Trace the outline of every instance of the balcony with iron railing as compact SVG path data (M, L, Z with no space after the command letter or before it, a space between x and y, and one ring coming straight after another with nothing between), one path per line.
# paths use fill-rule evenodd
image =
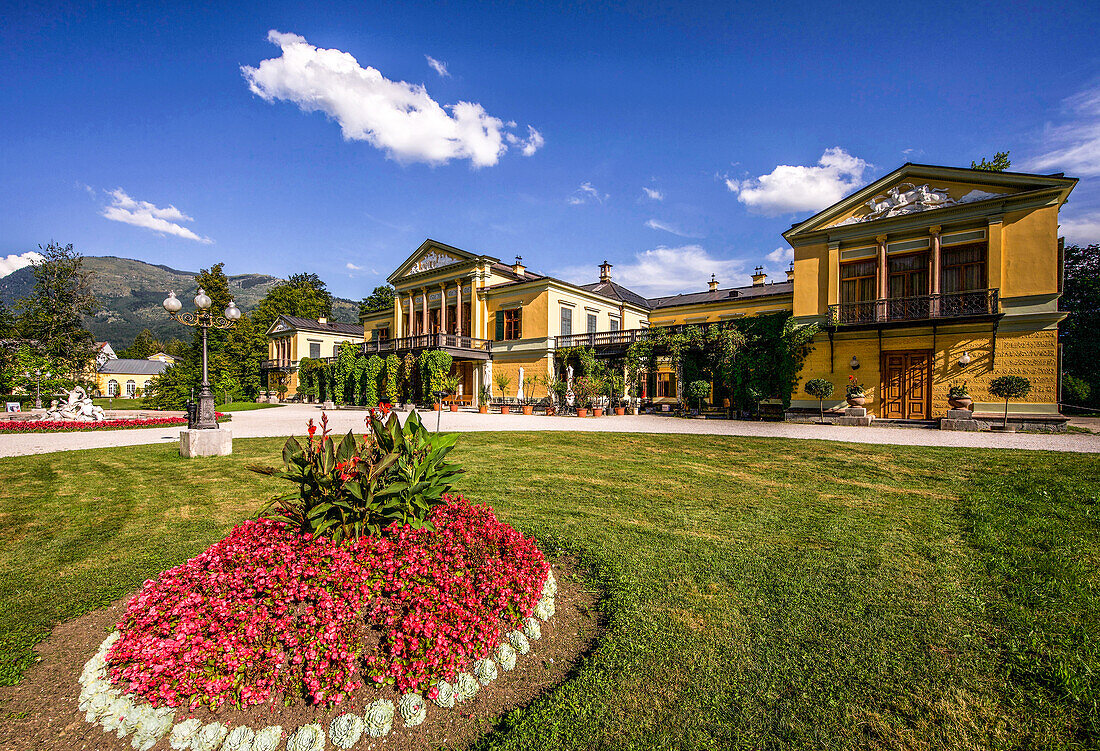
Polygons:
M441 332L389 339L381 339L364 342L361 346L361 352L365 355L385 355L390 353L413 352L431 349L442 349L454 355L470 359L488 359L491 345L489 340Z
M839 327L872 326L882 324L959 319L973 319L993 317L999 315L998 288L959 292L841 303L829 306L829 325Z
M261 370L290 371L297 367L297 362L285 359L272 359L264 360L261 364Z

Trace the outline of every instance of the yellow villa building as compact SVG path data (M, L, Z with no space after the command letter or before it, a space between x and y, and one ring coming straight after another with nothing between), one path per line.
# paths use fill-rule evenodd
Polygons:
M565 347L591 346L601 358L619 356L650 327L721 324L745 316L787 311L798 324L819 327L790 403L793 411L818 407L800 389L809 378L826 378L837 387L831 408L841 407L850 375L865 385L868 411L880 418L929 421L946 413L948 386L967 380L977 414L1004 408L985 391L991 379L1003 374L1023 375L1033 383L1028 400L1009 405L1018 419L1058 421L1059 354L1057 336L1062 267L1057 215L1077 180L1064 177L907 164L782 233L795 254L785 279L770 282L758 266L752 285L722 289L713 275L705 291L648 299L612 281L611 264L602 263L593 283L578 285L527 270L518 256L513 264L428 239L387 278L397 292L393 309L365 315L359 327L283 317L270 330L272 361L291 375L302 354L332 357L337 340L360 341L365 356L442 349L451 354L463 401L476 403L480 387L504 372L510 381L505 397L515 397L522 376L556 377L554 352ZM682 393L671 372L661 372L636 396L655 403L677 401ZM530 396L546 396L541 383Z

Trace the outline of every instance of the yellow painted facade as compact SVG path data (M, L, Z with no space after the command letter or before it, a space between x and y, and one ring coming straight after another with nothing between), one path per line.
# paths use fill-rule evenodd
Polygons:
M273 378L282 380L288 394L296 393L298 386L297 365L302 358L315 355L320 358L335 357L338 346L345 341L360 345L364 339L359 328L344 324L331 324L327 320L311 321L281 315L272 325L268 332L268 358Z
M901 407L909 419L934 419L945 414L949 386L966 380L977 412L996 411L999 405L986 391L992 378L1006 374L1025 375L1033 385L1027 401L1010 404L1010 414L1057 415L1059 357L1057 339L1061 269L1057 214L1077 181L1062 177L908 164L782 233L794 251L787 278L769 283L759 269L752 286L724 289L712 278L709 291L647 300L611 282L610 264L600 266L600 282L582 286L527 271L518 257L513 265L427 239L388 279L396 291L393 309L363 316L361 342L397 340L402 344L375 345L376 353L441 347L452 352L463 395L476 395L493 375L506 374L510 381L505 398L516 396L520 370L543 381L556 375L554 353L559 346L622 346L633 333L650 327L719 323L774 312L790 312L797 324L820 327L791 407L817 407L800 389L809 378L825 378L836 385L832 407L842 406L849 375L865 385L868 411L879 415ZM287 351L296 363L311 332L294 332ZM669 396L646 395L652 401L675 401L677 388L665 381ZM323 356L330 356L336 338L323 339ZM547 391L541 382L527 395L542 398ZM502 397L493 382L493 399Z
M988 393L989 381L1003 374L1028 377L1033 389L1025 400L1009 404L1011 415L1057 415L1059 369L1057 323L1065 317L1058 310L1061 270L1057 214L1076 181L1060 177L907 165L784 233L794 250L795 285L792 308L796 321L822 326L801 375L803 381L822 377L836 385L831 407L842 408L849 376L855 376L865 387L868 411L883 417L889 374L882 371L883 354L926 353L932 358L925 419L941 418L949 408L946 395L951 384L966 382L977 412L995 412L1004 405ZM889 293L890 284L902 285L902 274L890 278L895 259L915 256L928 265L923 288L910 292L912 304L925 306L923 320L890 320L901 296ZM957 292L940 288L949 271L935 260L962 246L981 257L982 290ZM842 298L842 271L846 264L863 262L875 268L873 301L853 303ZM942 204L902 206L877 216L871 206L898 187L926 195L944 190L950 200ZM983 291L989 295L989 309L963 311L966 315L951 315L948 305L961 298L971 306ZM794 394L793 407L817 407L817 401L802 393ZM957 202L969 194L980 200ZM852 316L874 319L854 322Z

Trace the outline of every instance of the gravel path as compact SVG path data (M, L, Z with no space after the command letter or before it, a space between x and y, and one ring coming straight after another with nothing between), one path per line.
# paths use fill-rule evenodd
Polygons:
M1014 434L972 433L909 428L844 427L803 424L684 419L651 415L592 418L558 417L442 412L439 416L441 430L461 432L472 431L543 430L725 435L842 441L853 443L1044 450L1064 452L1100 453L1100 435L1074 434ZM179 437L179 428L146 428L142 429L82 433L0 435L0 457L94 448L176 442ZM234 413L232 422L228 424L235 438L276 437L304 433L308 419L319 420L321 412L315 405L288 405L283 407ZM338 410L328 414L333 432L363 431L366 412L358 410ZM435 429L437 414L423 413L424 422Z

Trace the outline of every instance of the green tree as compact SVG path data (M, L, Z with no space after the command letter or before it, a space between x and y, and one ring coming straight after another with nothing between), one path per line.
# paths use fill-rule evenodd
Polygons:
M804 388L807 394L819 400L820 423L824 424L823 407L823 400L830 397L834 391L834 384L827 380L819 378L815 378L807 382Z
M1068 313L1067 319L1060 324L1060 339L1063 349L1063 370L1086 383L1092 396L1084 406L1100 406L1100 245L1094 244L1085 247L1071 245L1064 248L1064 280L1063 293L1059 302L1060 308Z
M396 293L393 287L388 284L376 286L370 295L362 299L359 304L359 312L361 316L374 312L389 310L393 308L394 301Z
M146 328L137 335L130 346L117 352L120 358L143 359L164 350L164 346L154 335L150 329Z
M971 168L976 169L999 172L1008 170L1011 166L1011 162L1009 158L1009 151L1005 151L996 153L991 161L987 161L984 157L980 162L971 162Z
M1031 383L1026 377L1014 375L1005 375L994 379L990 382L988 390L991 395L1005 400L1004 418L1002 427L1007 427L1008 407L1009 400L1025 398L1031 390Z
M72 244L62 246L51 242L47 247L40 247L42 259L31 264L36 285L28 296L18 301L19 325L23 336L38 342L49 359L56 362L73 381L79 380L94 355L94 339L84 325L84 317L94 314L98 304L90 289L90 275L83 270L83 256L74 251Z

